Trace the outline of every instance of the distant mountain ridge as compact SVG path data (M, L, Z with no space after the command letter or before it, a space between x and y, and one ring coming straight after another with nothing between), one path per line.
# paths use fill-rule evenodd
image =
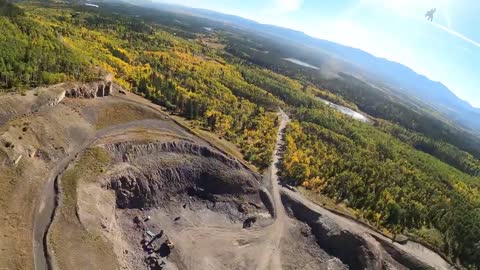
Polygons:
M442 83L433 81L422 75L418 74L410 68L399 63L375 56L367 52L326 40L311 37L302 32L277 26L260 23L234 15L230 15L204 9L192 8L173 4L157 3L146 0L136 1L126 1L130 3L180 13L207 18L211 20L219 21L279 38L306 45L328 53L349 63L356 67L356 72L375 82L383 81L395 92L413 97L430 106L442 115L479 134L480 134L480 110L458 97Z

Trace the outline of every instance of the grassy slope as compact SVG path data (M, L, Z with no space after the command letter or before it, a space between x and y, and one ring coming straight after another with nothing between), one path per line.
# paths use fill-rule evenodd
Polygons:
M85 229L78 219L77 210L77 187L83 182L94 181L96 177L103 173L108 165L110 160L109 154L100 148L91 148L86 150L72 168L68 169L61 178L60 183L61 191L60 196L62 197L60 206L57 212L49 234L49 246L53 249L55 260L59 269L90 269L94 266L102 265L104 269L117 269L116 260L112 248L104 238L100 235L92 234Z

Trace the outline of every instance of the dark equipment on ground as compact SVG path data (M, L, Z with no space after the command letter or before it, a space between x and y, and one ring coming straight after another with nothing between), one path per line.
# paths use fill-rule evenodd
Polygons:
M257 218L255 217L250 217L246 219L243 223L243 227L244 229L249 228L257 221Z
M158 252L159 254L162 258L167 257L168 259L168 257L175 246L171 240L167 239L161 246Z
M436 11L436 8L435 8L433 9L432 9L428 11L427 12L425 15L425 17L428 19L426 20L433 21L433 18Z
M164 231L162 229L159 234L155 235L147 245L147 246L151 246L153 242L157 240L158 239L160 239L163 235Z

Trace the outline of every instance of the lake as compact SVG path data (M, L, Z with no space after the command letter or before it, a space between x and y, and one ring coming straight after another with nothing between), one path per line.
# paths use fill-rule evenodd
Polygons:
M317 67L304 62L297 59L291 58L285 58L282 60L288 61L295 64L302 66L307 67L318 70L319 68Z
M319 100L331 107L342 113L351 117L356 120L366 123L371 123L371 120L366 116L360 113L353 110L340 105L335 104L331 102L321 98L318 98L318 101Z

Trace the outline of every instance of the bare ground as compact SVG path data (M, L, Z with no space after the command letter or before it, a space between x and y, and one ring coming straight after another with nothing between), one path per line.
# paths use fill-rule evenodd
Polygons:
M284 128L290 119L281 111L281 121L273 162L263 177L252 171L243 163L230 157L218 146L202 139L161 112L160 108L139 97L130 94L87 100L64 98L57 85L53 95L28 96L25 104L20 111L10 111L2 116L0 156L0 210L3 218L0 222L0 268L18 269L161 269L159 264L164 263L163 269L396 269L421 268L448 269L449 265L433 252L421 246L411 243L401 246L353 221L336 215L278 185L277 169ZM148 233L159 234L163 230L163 235L149 246L144 242L152 240ZM17 97L9 97L0 101L11 105L21 99ZM59 199L55 200L54 179L58 179ZM50 267L45 259L45 238L47 241ZM175 243L175 248L167 249L165 244L167 239ZM33 104L42 110L29 111ZM50 222L55 209L55 219Z

